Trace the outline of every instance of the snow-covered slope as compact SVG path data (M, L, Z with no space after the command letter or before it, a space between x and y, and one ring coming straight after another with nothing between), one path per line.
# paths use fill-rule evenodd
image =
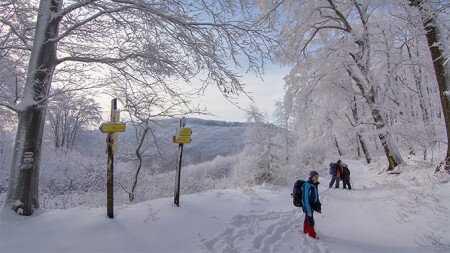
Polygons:
M450 183L444 183L437 186L430 185L414 186L414 180L423 180L412 175L404 178L390 176L395 181L383 179L375 172L355 160L349 163L352 172L352 180L356 189L351 191L340 189L327 189L328 179L325 171L321 171L320 188L323 214L316 214L316 228L320 240L310 239L300 231L304 216L299 209L293 207L289 193L291 187L262 187L230 190L214 191L181 196L181 208L173 206L171 198L159 199L130 206L116 207L116 216L113 220L106 218L105 209L74 208L65 210L38 211L36 215L29 217L20 217L5 209L1 210L0 233L1 244L0 252L220 252L393 252L400 253L445 251L449 252L450 232ZM431 189L437 196L430 194Z

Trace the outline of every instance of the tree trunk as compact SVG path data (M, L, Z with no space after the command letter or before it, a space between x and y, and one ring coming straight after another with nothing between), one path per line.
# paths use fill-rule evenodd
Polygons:
M403 163L403 160L396 146L393 142L391 134L385 130L385 124L380 111L376 108L374 103L369 105L371 108L372 115L374 120L375 126L378 132L378 136L380 140L384 150L386 156L388 160L388 166L387 171L391 171L395 169L399 164Z
M425 93L422 80L423 78L422 72L422 68L420 64L416 65L412 65L411 67L413 74L415 84L418 92L419 100L419 105L421 110L422 120L425 126L425 131L427 136L428 142L424 148L424 160L428 159L427 158L427 150L429 146L433 145L435 142L436 133L434 124L432 124L432 120L433 116L432 111L432 104L427 102L426 98L428 94ZM411 61L414 62L413 55L410 48L409 43L405 43L408 55ZM416 59L421 59L418 48L417 47L415 53Z
M361 133L358 129L357 132L357 138L363 151L367 164L370 164L371 162L371 157L368 150L367 146L363 138L362 137ZM359 119L357 103L356 96L354 96L353 101L352 107L351 108L353 117L356 124L359 124ZM358 147L358 157L360 156L359 153L359 144Z
M146 126L141 136L139 144L136 150L135 149L135 153L138 159L138 163L133 182L131 191L129 194L129 201L132 202L134 201L135 197L135 191L137 186L138 178L140 171L142 167L142 158L141 149L147 134L149 130L148 126Z
M446 170L450 170L450 101L449 96L450 96L448 88L450 77L450 72L445 52L440 46L440 41L441 35L434 16L430 15L430 10L424 9L427 7L423 3L427 1L417 0L411 0L412 5L417 6L420 10L428 44L432 59L439 90L440 97L447 135L447 151L445 159L438 167L437 170L444 166Z
M27 80L24 92L24 97L21 102L23 109L18 116L18 126L14 150L14 154L10 173L8 190L4 205L11 208L24 215L31 215L34 209L39 207L38 191L39 185L39 165L41 154L41 147L48 99L47 98L51 83L56 60L57 42L48 40L57 37L59 29L59 20L53 18L62 7L62 0L41 0L36 25L35 35L27 73Z
M370 155L366 144L362 137L362 135L358 133L357 136L357 137L359 141L365 157L367 164L370 164L371 162L371 157Z
M335 145L337 149L339 156L342 156L343 154L343 153L339 145L336 137L334 136L333 135Z
M363 32L361 36L356 38L354 42L358 45L358 50L350 55L355 64L356 68L353 68L351 64L347 66L347 72L349 75L355 82L371 111L375 126L378 132L378 136L381 142L388 161L388 171L393 170L397 166L403 162L403 160L399 152L395 143L392 139L391 135L385 128L386 119L384 119L379 109L379 104L377 100L377 94L378 87L375 87L374 80L371 76L370 71L370 40L368 22L369 15L367 12L367 8L363 8L358 2L354 1L354 3L359 13L359 17L361 21Z

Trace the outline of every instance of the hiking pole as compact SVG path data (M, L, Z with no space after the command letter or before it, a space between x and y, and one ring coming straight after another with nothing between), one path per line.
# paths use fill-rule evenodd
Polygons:
M350 178L350 183L353 190L355 190L352 180Z

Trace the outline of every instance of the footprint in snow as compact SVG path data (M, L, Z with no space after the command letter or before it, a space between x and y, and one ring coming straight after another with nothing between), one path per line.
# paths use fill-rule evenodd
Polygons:
M296 208L291 211L285 212L269 212L261 214L241 215L234 216L226 227L210 238L201 238L200 242L208 252L257 252L261 253L282 252L329 252L329 248L321 242L306 236L298 232L300 225L303 224L303 215L299 213Z

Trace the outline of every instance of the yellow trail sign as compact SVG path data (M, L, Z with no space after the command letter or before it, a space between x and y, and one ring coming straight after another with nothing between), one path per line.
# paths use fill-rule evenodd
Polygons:
M176 143L182 144L185 143L190 143L192 139L190 137L182 136L173 136L173 142Z
M106 133L121 132L125 132L126 126L126 124L124 123L112 123L108 122L110 123L102 123L99 128L102 133Z
M178 128L177 130L177 134L175 135L179 136L188 137L192 135L192 130L189 128Z

